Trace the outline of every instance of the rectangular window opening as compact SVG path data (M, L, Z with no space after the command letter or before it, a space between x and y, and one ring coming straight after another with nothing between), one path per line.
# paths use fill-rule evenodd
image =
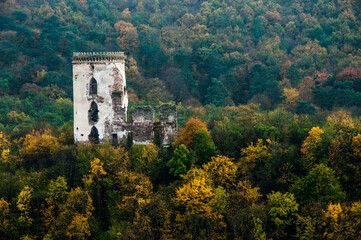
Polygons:
M112 144L114 145L118 145L118 138L116 133L114 134L112 134Z

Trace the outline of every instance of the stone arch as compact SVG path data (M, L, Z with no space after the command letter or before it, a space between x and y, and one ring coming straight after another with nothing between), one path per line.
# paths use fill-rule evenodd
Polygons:
M97 95L97 82L95 78L91 78L89 86L89 94L93 95Z
M93 100L90 107L89 111L88 109L89 116L88 114L89 121L93 122L97 122L98 120L98 115L99 109L98 111L98 106Z
M91 131L89 135L88 136L90 142L97 143L99 142L99 134L97 129L94 125L91 129Z

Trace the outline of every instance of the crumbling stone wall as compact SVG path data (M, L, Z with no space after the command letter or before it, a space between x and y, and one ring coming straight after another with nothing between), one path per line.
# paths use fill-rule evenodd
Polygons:
M160 135L160 141L161 141L163 145L167 145L171 144L172 141L174 136L177 132L177 115L176 106L168 104L164 104L159 107L159 119L161 128Z
M165 146L169 146L172 141L174 136L177 132L177 119L176 106L168 104L164 104L159 107L159 122L154 122L154 109L149 106L142 107L138 107L133 111L132 115L133 123L126 126L127 131L130 132L133 139L133 144L145 144L155 142L161 145Z
M138 107L133 111L132 116L133 122L132 127L132 131L133 143L136 144L146 144L152 142L153 142L154 134L153 128L154 122L154 109L149 106L145 106L147 107Z

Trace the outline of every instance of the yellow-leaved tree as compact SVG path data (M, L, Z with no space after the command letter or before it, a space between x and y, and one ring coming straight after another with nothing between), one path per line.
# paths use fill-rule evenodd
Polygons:
M353 152L354 156L359 157L361 157L361 134L358 134L358 135L352 138L352 142Z
M104 171L103 166L103 162L101 162L101 160L95 157L93 161L91 161L91 169L89 174L83 179L86 187L90 187L94 182L94 180L96 181L100 179L102 176L108 174Z
M264 144L262 139L258 139L257 143L255 144L251 143L247 148L244 148L241 150L243 155L245 156L245 160L250 169L254 168L257 162L261 162L266 161L267 158L271 156L270 152L268 150L267 146ZM266 141L269 143L271 143L270 139Z
M132 148L132 154L131 158L132 162L132 165L135 170L139 171L148 175L150 175L152 171L156 168L157 164L161 161L160 157L158 155L159 149L156 144L150 143L146 145L134 145Z
M354 202L350 205L342 205L339 203L330 203L326 210L322 210L322 215L318 222L323 231L322 238L327 239L359 239L361 235L361 202L357 201L359 202Z
M128 152L126 151L124 147L118 146L113 146L109 144L103 144L101 145L96 147L96 153L97 157L105 164L103 166L105 171L109 173L117 173L121 171L123 171L130 168L131 164Z
M141 173L133 172L129 171L125 171L120 173L116 178L116 183L119 187L119 200L116 200L116 204L117 208L123 216L126 216L126 222L127 226L124 232L124 238L134 239L138 236L142 236L142 238L146 239L150 239L152 235L152 231L151 220L148 214L148 209L151 199L153 192L153 186L149 178L145 175Z
M173 200L174 204L181 207L182 210L176 212L175 234L181 238L179 239L226 239L226 225L222 213L224 213L228 207L226 191L221 187L214 188L211 180L203 169L191 169L183 178L184 183L176 190L176 194Z
M11 221L10 214L11 213L10 208L10 204L3 198L1 198L0 201L0 234L1 232L6 239L7 234L11 232L14 228L14 226Z
M32 224L33 220L31 217L30 212L31 209L30 202L32 195L33 189L27 186L25 186L19 194L18 196L17 207L18 208L20 212L20 216L18 220L21 225L25 227L29 227Z
M54 181L50 181L49 190L43 206L42 217L43 223L42 228L45 235L51 239L63 239L67 238L82 239L91 236L91 231L89 223L94 208L92 204L93 202L88 192L83 190L79 187L73 189L69 192L67 192L68 187L64 177L59 177Z
M305 139L301 147L301 152L304 159L303 164L306 169L311 169L316 163L317 165L319 159L322 155L321 147L322 143L322 136L324 133L324 131L318 127L313 127L309 132L309 136Z
M264 212L264 206L258 203L262 195L259 193L260 187L253 187L248 179L243 179L238 181L236 188L230 192L229 197L229 209L227 213L227 221L233 230L233 235L235 239L264 239L265 235L264 230L264 223L266 222Z
M51 134L51 130L47 129L42 133L38 131L34 131L30 134L26 135L23 145L23 147L20 151L24 157L27 162L31 163L33 168L42 168L49 165L54 158L55 154L60 150L60 145L57 138Z
M67 199L61 207L61 211L58 219L60 222L67 223L66 230L65 232L67 237L74 238L83 239L87 236L91 236L91 231L89 223L92 212L94 208L92 204L93 202L91 198L87 192L82 190L79 186L76 188L71 190L68 195Z
M12 154L10 148L11 148L11 144L6 135L2 132L0 132L0 162L7 164L17 164L21 162L21 159L16 154Z
M212 161L208 163L203 165L203 169L207 172L208 176L211 178L213 183L215 187L219 187L220 186L227 190L228 190L235 187L236 183L236 177L237 167L228 157L224 156L218 156L216 157L212 157Z
M285 97L286 97L283 101L287 109L292 111L295 110L296 107L298 103L299 99L299 93L297 89L295 88L285 88L283 89L284 93Z

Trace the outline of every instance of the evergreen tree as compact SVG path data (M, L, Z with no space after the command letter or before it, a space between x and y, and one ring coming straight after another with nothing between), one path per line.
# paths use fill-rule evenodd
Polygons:
M257 41L263 36L266 30L266 29L263 23L261 18L260 17L256 17L253 23L253 27L252 32Z
M288 70L286 74L286 78L290 80L291 86L294 88L296 88L298 84L302 79L302 76L298 68L293 64L292 64Z
M250 99L255 95L260 94L264 94L268 97L270 98L273 103L277 103L281 101L282 91L278 85L278 83L276 80L274 73L270 70L273 70L269 67L264 66L260 64L255 64L251 69L249 73L249 77L251 82L251 84L249 92L249 99Z
M207 89L207 94L205 97L205 104L213 104L217 106L223 106L227 105L226 98L230 96L230 95L227 89L223 84L223 83L215 78L212 78L211 84Z
M295 113L298 114L313 114L317 112L317 110L314 105L312 105L308 102L310 101L299 101L298 105L296 106Z
M206 130L200 130L194 137L194 149L196 160L197 165L201 165L210 161L212 156L216 156L216 148L212 139L209 134Z
M186 173L190 166L190 159L189 152L185 145L181 144L174 152L174 156L169 161L167 164L167 165L170 169L169 171L171 174L172 172L174 176L178 176Z

